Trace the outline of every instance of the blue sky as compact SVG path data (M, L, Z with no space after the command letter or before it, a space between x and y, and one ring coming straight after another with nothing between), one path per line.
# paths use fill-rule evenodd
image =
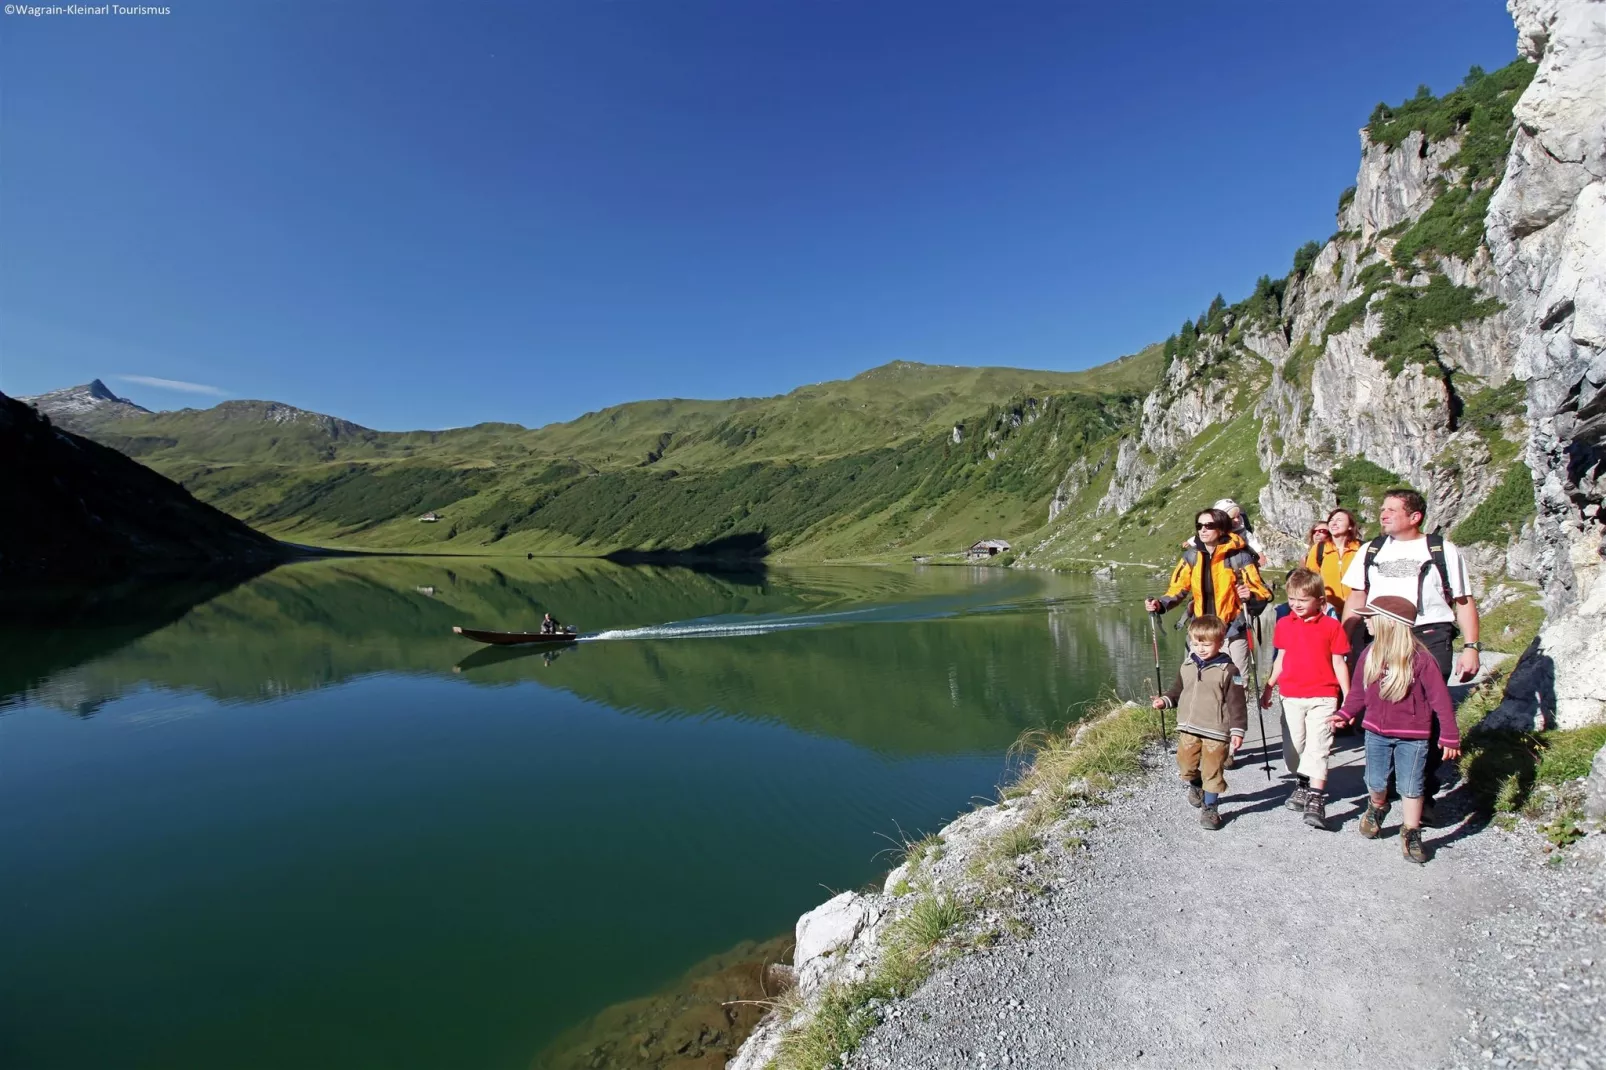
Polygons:
M628 399L772 394L897 359L1067 369L1085 368L1162 338L1219 292L1235 300L1263 273L1282 275L1299 243L1333 232L1336 197L1355 178L1359 129L1375 101L1452 87L1474 62L1492 70L1514 57L1514 32L1499 0L1092 4L920 0L562 0L553 3L170 0L170 16L0 18L0 391L23 395L98 378L151 408L207 405L224 396L277 399L389 430L508 420L534 426ZM187 392L121 376L196 384L215 392Z

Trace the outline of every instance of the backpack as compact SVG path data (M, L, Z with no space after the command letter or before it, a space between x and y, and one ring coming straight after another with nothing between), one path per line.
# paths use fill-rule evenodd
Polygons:
M1454 600L1444 548L1445 541L1442 533L1434 532L1426 535L1429 560L1422 565L1418 585L1418 606L1420 611L1422 589L1430 566L1438 571L1445 605L1453 607ZM1363 555L1362 591L1370 591L1370 570L1376 555L1391 537L1380 535L1367 543Z
M1226 555L1223 561L1227 568L1236 575L1251 564L1259 568L1261 561L1260 555L1246 545ZM1264 610L1266 603L1252 595L1246 602L1250 613L1259 628L1259 614ZM1191 568L1199 561L1199 550L1197 546L1189 544L1183 551L1182 558ZM1181 629L1192 615L1192 599L1187 602L1187 609L1176 626ZM1231 625L1235 622L1227 622Z

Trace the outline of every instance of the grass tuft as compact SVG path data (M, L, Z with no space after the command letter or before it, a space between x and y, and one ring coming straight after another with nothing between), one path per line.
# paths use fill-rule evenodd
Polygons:
M774 1070L823 1070L838 1063L842 1056L856 1049L877 1022L879 1005L908 994L930 973L937 950L968 921L968 911L959 899L927 890L905 916L889 927L875 971L863 981L830 985L822 995L814 1016L801 1028L788 1031L782 1038Z
M1042 730L1024 734L1014 747L1032 758L1016 785L1050 800L1087 795L1092 791L1107 789L1116 777L1139 773L1143 749L1160 738L1157 712L1124 702L1110 694L1090 702L1081 723L1058 730Z

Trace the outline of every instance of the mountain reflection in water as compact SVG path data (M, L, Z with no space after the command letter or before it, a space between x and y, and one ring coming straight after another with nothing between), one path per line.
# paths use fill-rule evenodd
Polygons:
M239 584L130 594L114 612L58 616L55 626L0 636L0 943L9 948L0 999L10 1012L3 1048L23 1066L215 1066L222 1050L231 1066L525 1067L535 1052L607 1046L607 1022L641 1021L641 1000L743 941L770 939L832 890L860 885L885 867L886 838L936 827L994 789L1020 732L1075 717L1077 705L1116 681L1144 694L1150 655L1138 584L997 569L804 568L724 573L589 561L414 558L298 562ZM482 648L451 634L452 626L532 630L546 611L594 638L556 650Z

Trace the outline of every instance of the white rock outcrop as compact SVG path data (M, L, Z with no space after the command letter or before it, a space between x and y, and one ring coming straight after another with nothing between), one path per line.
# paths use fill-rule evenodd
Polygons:
M1497 719L1508 724L1572 726L1606 718L1606 583L1602 583L1606 452L1606 3L1601 0L1510 0L1508 7L1517 26L1519 50L1539 64L1534 79L1514 109L1518 129L1504 178L1491 201L1487 219L1488 243L1513 323L1517 378L1526 381L1530 431L1526 457L1535 477L1538 508L1535 524L1536 568L1542 580L1548 620L1535 646L1515 673Z

